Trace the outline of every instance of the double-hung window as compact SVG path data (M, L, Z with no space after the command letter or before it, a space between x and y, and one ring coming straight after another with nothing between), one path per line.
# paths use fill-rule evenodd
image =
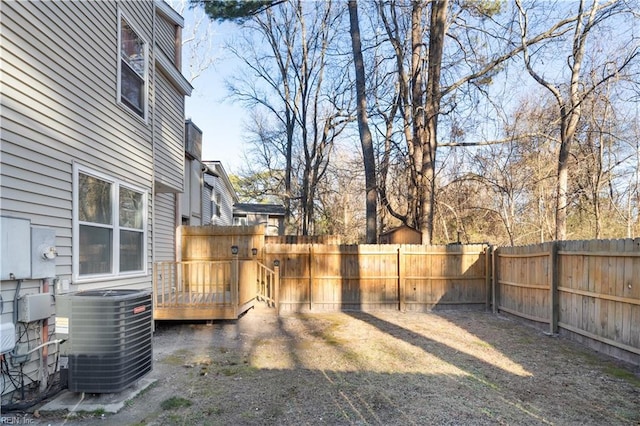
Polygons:
M147 192L105 175L77 166L74 169L74 254L73 258L74 276L78 280L107 277L113 277L146 273L146 242Z
M142 118L145 119L147 107L146 102L147 90L148 46L142 37L134 29L120 13L119 22L119 48L118 81L119 86L118 91L119 101L125 105Z

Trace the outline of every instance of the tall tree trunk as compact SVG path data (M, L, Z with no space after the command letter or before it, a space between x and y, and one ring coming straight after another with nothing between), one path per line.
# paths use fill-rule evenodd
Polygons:
M376 170L372 136L369 128L366 105L365 74L360 35L357 2L356 0L349 0L348 5L350 21L350 31L354 61L356 81L357 111L358 126L363 154L365 176L366 198L366 240L367 244L375 244L377 241L377 197Z
M441 97L440 82L448 6L448 0L439 0L431 2L431 9L429 39L428 66L426 90L426 98L422 116L426 121L426 130L420 139L422 143L421 174L421 182L422 194L428 192L427 197L422 199L420 216L421 220L420 227L423 244L431 244L433 237L436 189L435 172L436 168L437 130Z
M416 172L413 181L417 190L417 202L415 206L415 211L411 216L418 219L417 226L422 233L422 242L426 244L430 243L431 237L428 227L428 206L427 202L428 192L428 178L425 174L424 159L423 151L428 143L425 139L425 91L423 81L423 65L425 56L424 33L423 16L425 3L421 0L413 1L411 27L411 70L410 79L411 101L411 115L412 135L409 144L409 153L412 164L411 170Z

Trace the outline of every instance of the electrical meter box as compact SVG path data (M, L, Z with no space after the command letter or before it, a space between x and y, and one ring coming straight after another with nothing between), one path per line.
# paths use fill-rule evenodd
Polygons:
M50 228L31 227L31 279L38 279L51 278L56 276L56 261L57 253L55 245L55 230Z
M0 256L1 260L0 271L0 280L9 280L28 279L31 275L31 225L30 220L24 219L5 217L0 217Z

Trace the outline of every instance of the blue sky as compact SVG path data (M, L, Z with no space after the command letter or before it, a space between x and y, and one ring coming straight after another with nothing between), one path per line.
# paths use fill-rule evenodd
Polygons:
M217 72L208 72L193 83L194 89L192 96L186 100L186 117L191 119L203 132L203 145L202 160L221 160L227 173L234 173L241 163L242 157L242 144L241 139L243 111L238 107L225 100L224 80L227 70L223 69Z
M203 145L202 160L220 160L228 174L238 173L243 159L243 151L242 134L244 110L230 101L226 91L224 81L236 68L236 63L229 59L223 48L224 42L228 37L232 37L238 28L235 24L227 23L223 24L211 23L207 32L206 21L199 25L200 30L197 35L211 41L211 48L201 48L202 55L213 55L214 63L192 82L194 89L191 96L186 98L186 118L190 118L203 132ZM183 41L191 37L194 25L194 11L186 9L182 12L185 19L185 27L183 31ZM189 71L190 43L187 43L183 49L183 73L187 78L191 77Z

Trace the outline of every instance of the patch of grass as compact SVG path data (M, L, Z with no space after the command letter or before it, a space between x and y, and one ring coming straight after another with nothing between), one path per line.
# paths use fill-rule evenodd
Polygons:
M169 355L168 355L161 360L161 362L166 364L178 366L184 364L186 359L191 356L193 356L193 354L190 350L186 349L181 349Z
M171 424L184 424L184 419L183 417L176 414L171 414L168 418Z
M222 408L218 407L208 407L204 412L204 413L206 416L217 415L221 415L223 412Z
M481 389L489 388L495 390L499 389L499 386L496 384L483 377L482 375L474 373L470 373L470 375L466 376L465 375L465 379L472 383L472 386Z
M88 411L82 410L75 412L77 416L84 417L88 416L91 417L98 417L102 416L106 414L106 412L104 408L99 408L97 409L92 411Z
M636 386L640 387L640 378L630 371L626 369L619 367L610 365L605 368L605 371L607 374L630 383Z
M221 367L218 371L222 374L226 376L247 375L255 373L258 369L255 367L248 365L229 365Z
M163 401L160 405L163 410L172 410L184 407L188 407L192 405L192 403L190 400L180 397L172 397Z
M484 348L493 349L493 345L483 340L475 340L477 341L473 341L473 344L480 347Z

